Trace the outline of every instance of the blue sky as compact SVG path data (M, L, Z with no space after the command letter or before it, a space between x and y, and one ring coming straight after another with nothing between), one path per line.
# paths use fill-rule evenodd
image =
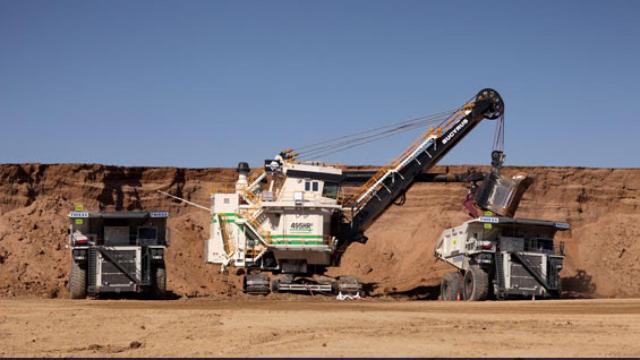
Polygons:
M506 102L505 148L508 165L566 165L612 167L640 167L640 123L635 106L640 100L640 1L254 1L0 1L0 162L91 162L128 165L164 165L194 167L233 166L242 159L254 165L282 150L459 106L485 86L499 90ZM324 160L354 164L383 164L399 153L419 133L412 133L334 155ZM488 164L494 123L485 121L441 162L449 164Z

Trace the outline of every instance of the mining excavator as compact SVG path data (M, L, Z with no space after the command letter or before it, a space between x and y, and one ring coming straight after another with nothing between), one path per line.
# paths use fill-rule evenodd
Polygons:
M390 205L402 203L408 189L416 182L430 176L426 181L453 180L470 181L474 186L464 205L475 218L477 209L494 214L506 215L518 203L527 184L523 179L504 179L499 172L504 160L502 148L504 103L498 92L487 87L460 107L449 111L369 130L355 135L344 136L293 150L289 149L264 162L264 167L252 173L247 162L240 162L237 169L238 176L234 192L212 194L210 237L205 244L205 258L207 262L227 267L241 268L244 273L244 290L248 293L268 293L272 291L293 291L337 294L339 298L360 297L361 285L356 278L347 276L334 279L323 275L327 267L338 265L343 253L352 242L366 242L365 232ZM426 173L484 119L494 120L497 124L492 155L492 171L488 173L472 173L457 176L445 175L440 176ZM424 133L398 157L387 165L372 171L347 171L345 167L307 160L367 143L407 130L425 128Z

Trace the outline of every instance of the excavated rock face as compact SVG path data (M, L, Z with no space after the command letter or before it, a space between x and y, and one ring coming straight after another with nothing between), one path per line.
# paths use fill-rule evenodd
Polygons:
M207 212L164 197L155 191L159 189L207 206L211 191L232 191L236 175L235 169L194 169L123 167L88 164L45 165L41 164L0 164L0 296L27 296L50 297L65 296L70 259L66 245L67 213L78 203L90 210L168 210L170 214L171 245L167 252L168 288L180 296L239 296L239 279L234 268L229 275L220 274L218 266L205 264L203 258L203 241L208 238L209 218ZM523 198L517 216L522 217L569 221L573 230L558 234L557 239L565 242L567 256L562 274L564 288L569 295L593 297L631 297L640 295L640 241L640 169L595 169L556 167L526 168L504 167L503 174L507 176L524 173L534 176L535 181ZM446 264L436 262L433 253L435 242L442 230L468 220L461 204L466 194L466 184L444 183L418 183L409 191L404 206L393 206L366 232L370 240L365 244L352 244L343 256L341 266L328 270L331 275L351 274L368 283L374 293L434 296L441 276L450 270ZM434 172L464 172L468 166L437 167Z
M98 211L157 209L170 211L171 217L169 223L172 243L167 252L168 285L176 294L190 296L226 294L234 290L235 284L223 283L218 267L205 264L203 258L203 242L208 236L209 214L205 211L183 205L157 193L156 189L162 189L178 196L208 205L210 191L227 191L232 189L236 174L233 170L221 169L131 168L90 164L47 165L33 164L15 165L0 165L0 296L38 296L47 297L66 296L70 257L67 241L68 213L77 204L82 204L87 210Z

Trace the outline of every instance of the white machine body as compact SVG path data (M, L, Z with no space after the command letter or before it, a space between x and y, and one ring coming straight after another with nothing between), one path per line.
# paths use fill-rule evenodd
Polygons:
M288 265L304 269L308 265L316 265L325 266L330 264L331 256L335 249L336 241L331 232L331 222L333 214L342 209L337 200L339 179L342 173L341 169L331 166L284 161L280 158L279 166L268 174L263 173L249 184L246 174L240 172L234 193L216 193L212 195L210 234L205 246L206 262L240 267L256 265L267 252L271 252L284 271Z

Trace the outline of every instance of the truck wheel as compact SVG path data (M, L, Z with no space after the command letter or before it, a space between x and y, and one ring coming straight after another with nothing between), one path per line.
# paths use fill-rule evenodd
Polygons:
M462 290L463 278L461 274L457 271L446 274L443 278L441 284L441 299L447 301L454 301L458 299L458 296L462 297Z
M166 293L166 269L163 267L156 267L154 270L153 293L154 297L163 297Z
M73 299L82 299L86 298L87 293L86 284L86 270L79 264L75 261L72 261L69 284L70 297Z
M489 288L489 281L488 274L478 266L471 266L466 272L464 276L463 294L465 300L472 301L482 301L487 299Z

